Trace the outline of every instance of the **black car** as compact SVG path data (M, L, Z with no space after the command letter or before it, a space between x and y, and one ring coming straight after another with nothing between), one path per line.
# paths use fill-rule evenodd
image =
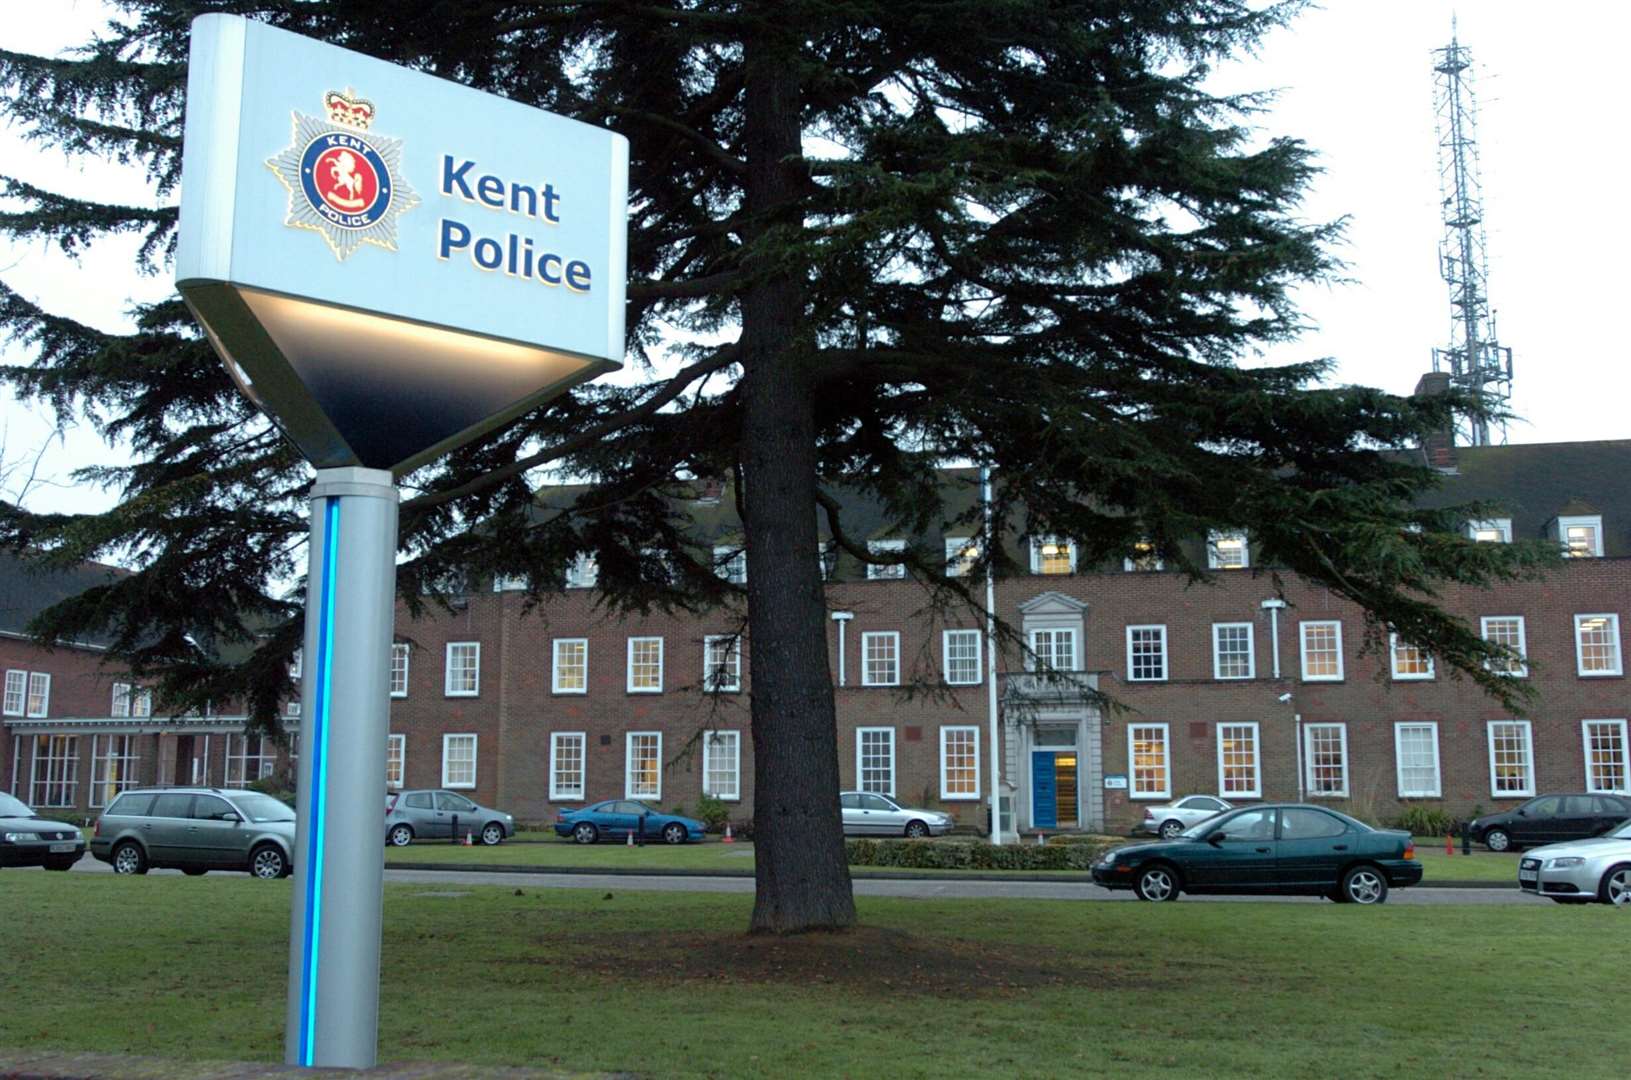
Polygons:
M72 825L40 818L28 806L10 795L0 794L0 867L20 867L43 866L47 869L65 871L74 865L85 852L85 843L79 829Z
M1518 849L1525 846L1591 838L1603 835L1631 817L1631 798L1604 794L1549 794L1536 797L1513 810L1482 816L1466 823L1465 834L1496 852Z

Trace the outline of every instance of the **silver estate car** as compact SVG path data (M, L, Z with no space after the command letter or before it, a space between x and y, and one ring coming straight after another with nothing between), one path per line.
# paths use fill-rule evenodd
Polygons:
M91 854L121 874L144 874L151 868L178 868L195 877L211 870L245 870L257 878L274 879L288 876L292 870L296 823L295 810L271 796L248 790L204 788L162 788L125 791L99 817L90 844Z
M416 839L461 839L468 836L485 845L495 845L514 836L516 829L513 815L479 805L463 795L445 790L409 790L387 795L385 840L392 846L404 846Z
M1604 836L1543 846L1524 853L1519 863L1518 881L1521 890L1566 904L1588 903L1594 900L1618 906L1631 905L1631 819Z
M938 836L950 832L956 821L946 813L905 807L888 797L877 793L848 791L840 794L844 835L921 837Z
M1140 827L1141 831L1158 835L1165 839L1173 839L1185 830L1226 810L1233 809L1233 805L1220 797L1209 795L1191 795L1164 805L1149 806Z

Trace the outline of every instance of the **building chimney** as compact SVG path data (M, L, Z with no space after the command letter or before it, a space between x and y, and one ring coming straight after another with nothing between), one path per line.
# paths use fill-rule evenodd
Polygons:
M1423 438L1421 448L1427 464L1431 467L1443 471L1454 472L1458 464L1454 437L1453 422L1447 421L1443 430L1429 433ZM1449 393L1451 386L1451 377L1449 373L1436 371L1422 374L1412 396L1419 397L1440 396Z

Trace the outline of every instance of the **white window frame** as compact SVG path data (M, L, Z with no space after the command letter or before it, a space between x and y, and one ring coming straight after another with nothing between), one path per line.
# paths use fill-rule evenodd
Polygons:
M1255 641L1254 624L1250 622L1212 623L1212 642L1214 679L1221 681L1241 681L1255 679ZM1221 645L1221 631L1243 629L1246 634L1245 645L1246 673L1226 675L1223 671Z
M481 643L474 641L451 641L446 644L445 651L444 680L444 697L479 697L480 687L480 671ZM454 675L455 671L454 660L455 650L473 649L472 656L473 687L469 689L455 689Z
M153 713L153 693L152 688L133 687L131 701L131 716L138 718L152 717Z
M1389 643L1390 676L1395 681L1432 681L1435 677L1435 663L1432 654L1412 643L1401 640L1397 632L1390 632ZM1401 645L1414 651L1426 660L1426 672L1401 672L1399 665L1399 649Z
M1349 794L1350 761L1348 753L1346 723L1304 723L1303 728L1304 749L1303 754L1305 774L1305 789L1309 796L1315 798L1347 798ZM1316 766L1314 754L1317 733L1327 732L1336 730L1338 737L1337 743L1340 756L1340 782L1335 789L1323 789L1316 784Z
M1442 776L1437 723L1433 721L1399 721L1394 723L1394 732L1397 794L1399 798L1442 798ZM1405 729L1428 731L1431 740L1433 780L1430 788L1411 787L1406 783L1403 747Z
M703 731L702 748L702 793L727 802L739 802L741 798L741 731L736 729ZM729 762L732 779L730 791L713 790L712 774L717 758L722 762Z
M123 733L91 736L91 783L88 800L89 808L102 808L123 792L140 786L140 781L136 774L140 760L138 735ZM105 800L102 796L109 788L111 792ZM117 771L117 778L110 777L110 771ZM105 739L105 748L98 745ZM117 762L117 770L112 768Z
M1486 722L1486 739L1489 767L1489 786L1492 797L1505 799L1532 797L1535 793L1535 765L1531 722L1524 720L1501 720ZM1524 757L1524 783L1520 790L1500 791L1496 781L1496 748L1495 735L1498 727L1512 727L1521 732Z
M1574 638L1578 676L1584 678L1616 677L1623 674L1623 660L1620 630L1620 622L1618 613L1582 613L1574 615ZM1584 620L1603 619L1608 620L1613 648L1613 669L1603 670L1587 670L1585 666L1584 645L1581 636Z
M1030 653L1025 659L1026 670L1047 674L1075 672L1081 670L1080 655L1080 635L1074 627L1034 627L1028 633ZM1069 656L1065 658L1067 663L1063 666L1055 662L1058 658L1058 635L1068 635L1070 643ZM1037 647L1041 635L1051 635L1049 648L1045 651Z
M736 545L717 545L712 548L715 573L720 578L734 584L747 584L747 554L744 547Z
M551 693L559 695L586 695L588 690L587 638L557 638L552 640L551 671ZM565 646L582 646L582 686L572 686L564 684L562 680L562 651Z
M51 682L52 678L50 673L29 671L28 676L26 714L27 718L44 718L49 716Z
M1124 572L1158 572L1164 570L1164 560L1156 553L1153 542L1148 541L1140 541L1135 547L1135 552L1139 547L1148 548L1148 554L1124 557Z
M856 790L887 795L892 798L895 794L897 768L895 727L861 727L856 729ZM881 734L886 734L888 779L887 790L880 790L867 786L864 764L864 751L867 735Z
M1226 570L1249 569L1251 565L1249 539L1245 531L1223 531L1213 530L1208 533L1207 548L1208 568L1215 570ZM1223 562L1218 544L1235 541L1239 542L1240 562Z
M704 637L703 675L702 686L705 693L733 693L741 691L742 655L740 635L708 635Z
M940 728L939 741L940 745L939 758L940 798L942 802L961 801L977 801L981 799L981 733L978 725L945 725ZM972 736L972 767L973 791L953 792L949 784L948 767L948 745L953 734L960 736Z
M884 687L900 685L901 669L901 656L900 633L896 631L867 631L860 634L861 666L861 682L863 687ZM887 679L881 680L874 677L869 655L869 647L873 640L887 639L891 641L892 653L891 661L892 675Z
M276 761L276 749L264 735L253 736L241 732L227 734L224 755L225 776L223 786L236 789L244 788L255 781L274 774ZM251 751L251 737L255 740Z
M1469 521L1467 525L1468 537L1475 542L1484 542L1510 544L1512 540L1511 518L1497 518L1479 521ZM1480 536L1481 533L1494 533L1492 537Z
M476 788L479 780L479 734L465 732L463 733L444 733L443 740L441 767L441 787L452 790L471 790ZM453 740L463 740L468 738L470 747L470 781L454 783L450 778L448 753Z
M388 734L386 762L386 790L400 790L405 787L406 769L406 735L399 733ZM391 777L393 758L396 765L396 778L394 782Z
M1219 797L1226 799L1252 799L1261 798L1262 784L1262 748L1260 726L1257 721L1232 723L1217 723L1215 734ZM1225 731L1250 728L1252 743L1252 786L1248 789L1230 790L1225 781L1226 765L1224 755Z
M1339 682L1345 680L1345 665L1343 653L1343 641L1342 624L1340 620L1306 620L1299 622L1299 651L1301 678L1303 682ZM1333 676L1328 674L1314 675L1309 674L1309 648L1308 631L1312 628L1323 628L1330 627L1335 629L1334 646L1336 661L1336 672Z
M493 579L492 591L496 593L511 591L525 591L529 585L529 578L525 575L508 575L496 574Z
M563 584L566 589L593 589L598 583L598 561L593 555L580 554L568 566L563 576Z
M586 796L587 750L587 734L582 731L551 732L549 759L549 798L550 802L563 801L583 801ZM577 785L573 786L560 783L562 751L569 745L575 745L577 752Z
M132 684L127 682L114 682L111 687L110 718L127 718L131 716L132 692Z
M1525 617L1520 615L1480 616L1480 635L1485 641L1490 641L1490 623L1516 623L1517 635L1516 649L1520 658L1516 668L1512 670L1495 670L1488 661L1484 662L1486 669L1499 676L1511 678L1527 678L1529 673L1527 662L1526 629Z
M1579 515L1557 517L1557 540L1563 548L1564 557L1603 557L1603 531L1601 515ZM1568 542L1568 532L1569 528L1590 528L1592 532L1592 540L1589 552L1574 553Z
M1631 743L1628 738L1627 719L1587 719L1581 721L1582 747L1584 760L1585 790L1590 793L1617 794L1628 794L1631 787ZM1599 726L1617 730L1619 746L1619 760L1617 764L1619 775L1627 781L1620 787L1604 786L1596 782L1592 746L1592 729Z
M868 562L866 566L866 580L899 580L906 578L906 567L904 562L881 565ZM869 555L880 556L890 553L905 553L906 541L898 539L868 540L867 547Z
M951 577L967 576L974 561L978 559L980 552L978 538L965 536L957 537L948 536L944 538L946 565L946 576Z
M944 629L942 635L942 667L944 679L947 685L978 685L984 681L982 632L974 629ZM974 648L973 653L973 678L953 678L952 645L954 637L961 642L972 640ZM966 663L966 659L960 658L960 662Z
M20 669L10 669L5 672L5 681L2 713L8 716L23 716L25 712L28 672Z
M1169 726L1166 722L1154 723L1130 723L1127 730L1128 778L1128 797L1132 800L1164 800L1172 797L1172 749ZM1149 732L1158 732L1161 746L1161 784L1159 788L1140 788L1140 769L1137 759L1137 747L1140 741L1149 741Z
M411 647L409 643L397 642L392 645L389 690L391 698L405 698L408 694L409 676L411 660ZM397 676L400 667L401 678L399 690Z
M42 733L33 737L28 803L31 807L72 808L77 805L78 785L79 735ZM39 776L39 766L42 762L46 767L46 775L42 780ZM40 755L40 744L43 740L46 746L45 755Z
M297 680L301 679L303 672L303 648L297 647L292 652L289 667L289 675L292 680Z
M1168 681L1169 676L1169 658L1167 624L1135 624L1125 627L1126 658L1127 664L1127 681L1144 683ZM1160 656L1160 673L1156 676L1139 676L1135 674L1134 655L1134 644L1135 632L1159 630Z
M1031 537L1029 548L1030 571L1032 575L1055 576L1062 576L1076 573L1078 566L1078 549L1075 540L1049 535ZM1043 566L1044 557L1042 548L1047 545L1064 546L1068 569L1064 571L1044 571Z
M625 799L645 801L660 802L662 797L662 731L630 731L625 734ZM638 739L642 746L650 745L654 749L655 777L655 788L650 791L636 791L635 780L635 748ZM649 739L655 741L649 744L644 741Z
M662 694L665 683L665 650L663 637L654 635L629 636L626 648L626 691L630 694ZM648 646L654 642L656 648L655 671L655 685L637 685L636 680L637 663L636 658L637 646ZM640 662L640 668L650 668L652 663L648 660Z

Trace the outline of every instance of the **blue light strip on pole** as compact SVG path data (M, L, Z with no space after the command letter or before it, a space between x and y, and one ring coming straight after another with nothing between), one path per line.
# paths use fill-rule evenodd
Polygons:
M309 752L312 756L312 790L308 804L309 821L307 850L305 936L300 1055L302 1066L311 1067L314 1063L317 1002L317 969L319 956L323 853L326 821L327 734L331 697L335 593L335 571L340 521L340 499L330 497L325 506L324 558L320 592L319 648L315 674L317 690L312 719L312 735Z

